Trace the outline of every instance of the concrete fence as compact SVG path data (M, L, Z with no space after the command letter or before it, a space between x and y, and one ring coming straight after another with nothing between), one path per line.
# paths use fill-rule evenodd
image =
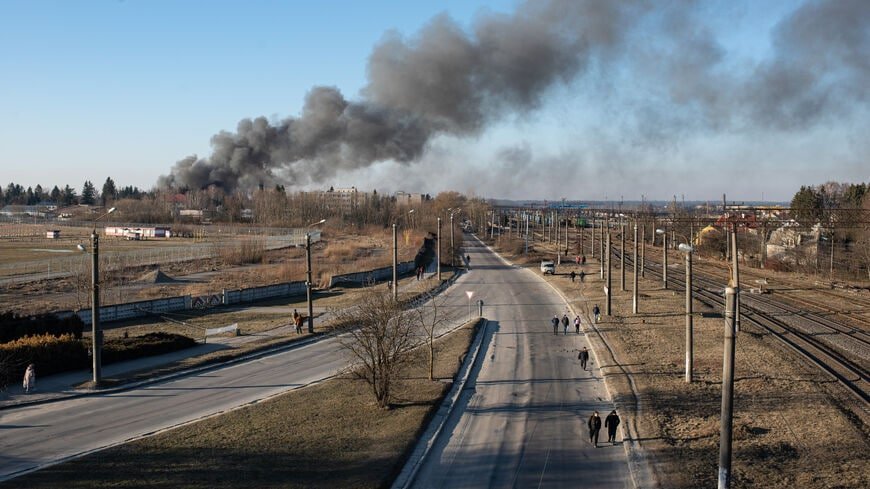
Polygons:
M143 317L154 314L169 313L178 311L206 309L223 305L242 304L280 297L287 297L305 294L306 284L302 281L298 281L234 290L230 290L195 296L188 295L104 306L100 306L100 322L105 323ZM328 287L341 283L352 283L360 285L392 278L392 266L362 272L333 276ZM91 309L84 309L77 311L64 311L57 313L61 318L76 314L86 325L91 323ZM399 275L404 275L413 271L413 262L402 262L397 268Z

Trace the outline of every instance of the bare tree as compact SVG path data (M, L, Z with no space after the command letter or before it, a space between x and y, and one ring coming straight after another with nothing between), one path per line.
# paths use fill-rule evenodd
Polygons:
M342 344L350 353L357 367L356 374L368 383L379 407L389 409L393 388L402 370L411 360L411 350L415 341L414 335L415 323L414 319L403 303L393 300L389 290L371 287L362 296L354 306L335 312L339 321L350 325L351 329Z
M421 305L413 309L413 315L417 324L424 332L429 355L429 380L434 380L435 347L434 342L437 330L443 325L452 320L447 303L448 297L445 295L427 292L421 297L421 301L426 301Z

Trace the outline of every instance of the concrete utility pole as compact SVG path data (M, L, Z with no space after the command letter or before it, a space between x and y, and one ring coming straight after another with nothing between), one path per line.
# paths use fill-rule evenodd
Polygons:
M620 281L621 291L626 291L626 289L625 255L625 225L622 221L622 217L620 217L620 265L621 277Z
M693 380L693 303L692 280L693 276L692 265L692 259L693 247L689 245L680 245L680 249L685 253L686 257L685 305L686 317L685 323L686 325L686 336L685 381L690 384Z
M667 234L666 230L662 235L663 239L663 288L666 289L668 288L667 280L668 258L668 245Z
M556 246L557 256L556 264L561 266L561 258L562 254L561 245L561 239L560 235L561 229L561 223L560 223L558 211L556 211L555 216L556 216L555 223L556 230L555 237L556 237L555 242Z
M450 212L450 257L451 267L455 267L455 263L454 240L454 212Z
M393 248L392 253L392 285L393 299L397 300L398 293L397 270L397 224L393 222L392 227Z
M307 270L306 291L308 315L308 333L314 333L313 316L312 285L313 278L312 277L311 243L311 239L310 232L306 232L306 256Z
M732 225L733 233L731 241L732 249L732 286L735 290L735 317L736 331L740 332L740 296L739 275L738 252L737 229L737 224L735 221Z
M566 259L569 255L569 219L567 215L566 216L565 228L564 235L564 248L565 246L564 252L566 256Z
M606 315L611 317L612 293L612 283L611 279L612 273L612 263L611 240L610 230L608 225L606 241L606 256L607 265L606 284Z
M602 226L601 233L599 237L599 258L600 278L603 279L605 278L605 261L607 260L607 256L605 254L605 247L604 226L608 227L607 228L607 233L609 237L609 220L605 220L607 221L602 221Z
M638 227L636 221L633 229L634 233L633 238L634 243L633 252L633 314L638 314L639 305L638 302L639 297L638 284Z
M645 278L645 225L641 225L641 238L640 259L640 276Z
M732 287L727 287L725 291L725 320L722 389L720 423L720 441L718 483L718 489L730 489L731 484L732 432L734 368L736 327L736 309L737 291Z
M594 217L592 219L591 241L591 258L595 258L595 237L596 221Z
M437 279L439 282L442 280L441 267L441 251L442 247L441 242L441 225L442 221L440 215L437 219L437 263L436 267L437 273Z
M94 226L91 237L92 245L92 295L91 308L92 330L92 370L94 387L98 387L101 382L101 353L103 340L103 336L99 321L100 313L100 290L99 267L99 238Z

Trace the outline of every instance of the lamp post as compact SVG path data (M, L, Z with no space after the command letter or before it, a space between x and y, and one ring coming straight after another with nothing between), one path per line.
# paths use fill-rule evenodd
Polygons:
M437 279L439 282L442 280L441 269L441 220L442 222L440 215L437 219L437 238L436 236L437 244L437 262L436 266L437 274Z
M602 258L606 258L607 263L606 284L606 309L605 311L607 316L611 316L612 294L612 283L611 279L612 273L612 262L611 239L610 229L608 224L606 239L606 254L602 254Z
M449 216L450 218L450 256L451 268L455 267L455 263L454 240L454 214L456 210L451 211Z
M633 228L634 233L633 236L633 299L633 314L638 314L639 307L638 298L639 300L638 279L638 227L636 221Z
M661 235L663 240L663 262L662 266L663 274L663 288L666 289L668 288L667 279L668 258L667 247L667 234L666 230L659 228L654 232Z
M114 212L116 208L112 207L105 213L93 219L93 225L91 237L92 273L91 321L92 325L92 379L95 388L99 386L102 380L101 369L101 354L103 339L102 331L100 327L100 290L99 267L99 238L96 229L96 222ZM83 245L79 244L77 247L80 251L87 251Z
M625 258L625 224L623 221L623 214L620 214L620 264L621 278L620 283L621 291L626 291L626 287Z
M392 227L393 242L392 271L392 285L393 299L397 301L398 295L398 286L397 257L398 253L397 226L397 222L393 222ZM411 209L407 214L409 215L413 214L415 210Z
M312 287L313 280L312 275L311 241L311 232L306 230L306 242L305 246L306 250L306 262L307 266L306 279L306 292L308 316L308 334L314 334L313 310ZM325 223L327 219L323 219L306 227L308 228Z
M693 314L692 291L692 254L694 250L693 246L686 244L680 244L678 248L685 254L686 264L686 295L685 299L686 319L686 336L685 381L690 384L693 380Z
M733 396L736 324L736 314L737 291L729 286L725 291L725 321L721 404L720 425L720 443L718 477L718 489L731 489L731 468Z

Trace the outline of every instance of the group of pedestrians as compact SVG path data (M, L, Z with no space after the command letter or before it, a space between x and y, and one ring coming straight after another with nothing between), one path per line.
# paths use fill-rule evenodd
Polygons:
M567 314L563 314L562 319L559 318L558 314L555 314L551 320L551 324L553 327L553 334L557 336L560 323L563 329L563 335L567 335L570 322ZM580 334L581 319L579 315L574 318L573 322L575 329L575 334Z
M590 443L597 448L598 444L599 432L602 426L602 421L597 410L594 412L587 421L587 425L589 430L589 435ZM614 444L616 443L616 433L620 420L615 410L613 410L605 419L604 426L608 431L608 442Z

